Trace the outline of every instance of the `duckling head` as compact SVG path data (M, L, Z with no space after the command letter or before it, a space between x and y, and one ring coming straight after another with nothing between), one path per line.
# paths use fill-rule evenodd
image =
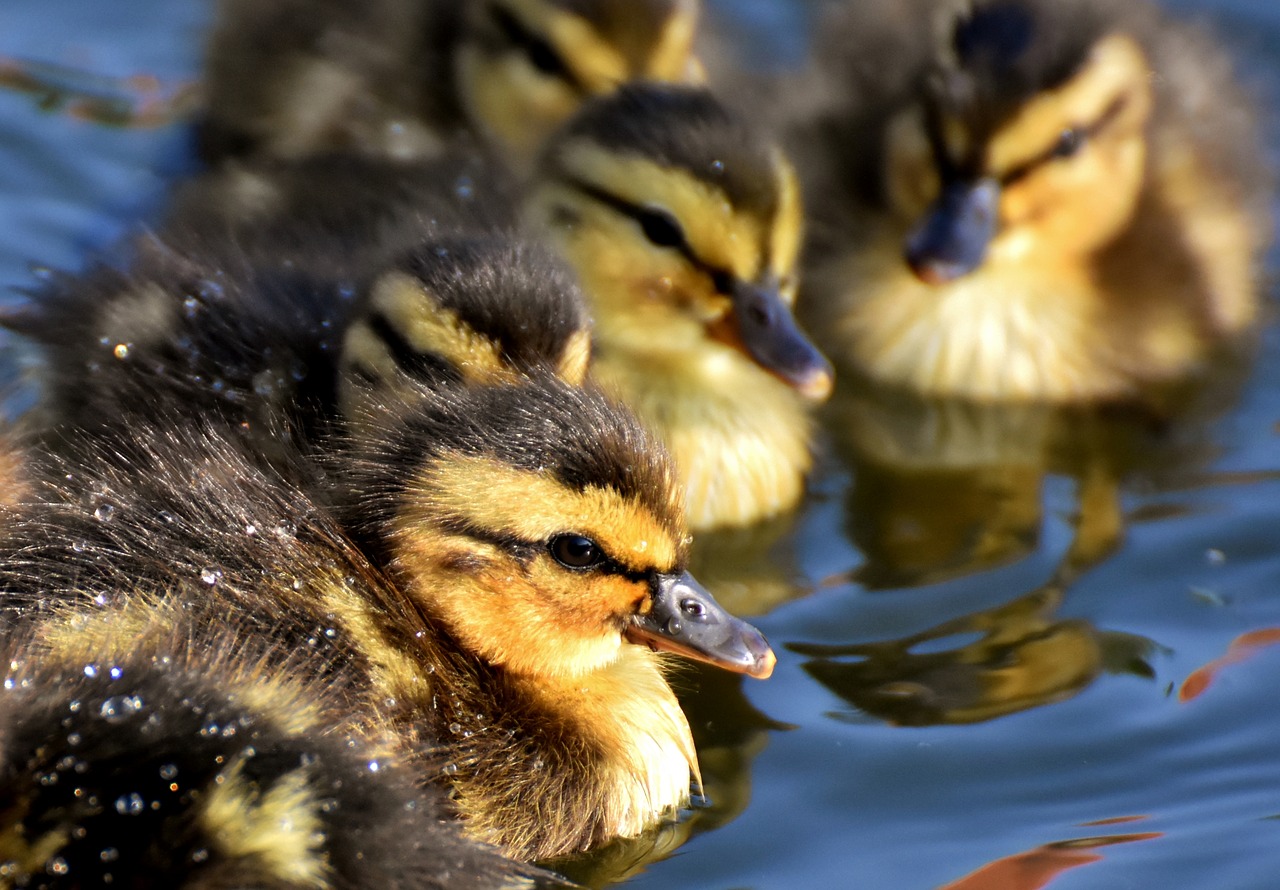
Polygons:
M422 610L479 659L517 675L553 681L580 678L614 664L632 645L667 651L761 678L770 675L775 658L759 631L725 612L686 570L688 545L681 492L665 452L637 423L590 388L569 385L551 374L514 384L449 388L417 400L389 430L385 416L377 434L357 443L350 490L366 534L386 550L387 561Z
M887 129L885 178L888 202L911 226L904 245L905 258L921 281L945 285L991 263L1075 264L1114 240L1135 215L1146 177L1147 127L1153 108L1152 71L1141 45L1097 5L1000 0L979 4L952 23L942 61L926 75L920 102L898 114Z
M584 303L572 275L561 260L548 250L498 235L441 237L422 244L373 277L349 325L339 362L339 406L345 418L367 417L374 405L390 391L408 392L418 385L436 386L457 383L513 383L531 374L548 372L575 386L584 382L591 354L591 331Z
M791 313L797 284L795 268L801 240L802 210L795 173L781 151L701 89L636 83L591 103L554 137L542 159L527 211L536 230L546 232L573 264L595 312L599 340L603 345L637 338L694 356L715 356L727 350L749 359L809 398L824 399L833 382L830 367L797 326Z
M547 136L589 97L609 93L623 83L636 79L682 82L702 82L702 69L692 54L699 7L697 0L491 0L467 4L463 38L455 57L455 75L464 109L488 142L502 149L519 166L531 161Z

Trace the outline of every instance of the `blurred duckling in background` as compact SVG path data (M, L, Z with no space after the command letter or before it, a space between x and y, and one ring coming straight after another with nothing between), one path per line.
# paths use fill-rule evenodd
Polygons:
M126 419L109 438L82 438L42 469L41 501L0 532L0 579L8 633L32 636L16 660L64 666L102 651L101 664L112 664L122 639L145 658L203 664L244 653L264 692L246 703L275 716L279 704L269 685L323 681L345 709L341 722L320 734L369 732L421 775L444 783L468 833L521 859L541 859L584 850L616 836L637 835L687 804L698 769L689 727L664 676L666 651L760 677L770 674L774 657L759 632L724 612L684 569L688 545L680 492L665 452L631 418L592 390L539 374L514 384L443 387L379 410L378 424L358 424L335 477L344 525L269 468L215 415L203 416L180 398ZM23 856L51 858L75 831L66 826ZM136 399L167 400L164 390L141 388ZM234 674L224 688L244 689L245 678ZM353 530L364 549L353 548L345 530Z
M816 72L830 91L822 109L792 126L798 161L811 178L814 231L801 314L836 360L874 379L926 393L988 399L1103 399L1131 397L1148 384L1180 378L1204 362L1216 346L1247 329L1257 313L1255 261L1269 234L1267 199L1271 183L1255 138L1252 115L1221 51L1200 33L1169 21L1146 3L1116 4L1091 0L993 0L966 6L924 0L914 3L847 4L825 32Z
M555 247L573 266L590 307L595 331L594 377L636 411L668 443L686 485L691 524L696 528L746 525L793 508L803 493L812 428L806 405L824 399L832 387L831 369L792 318L803 215L794 171L779 149L703 89L635 83L586 104L578 115L553 136L526 190L482 159L451 157L430 162L393 165L354 158L325 157L237 166L193 183L172 212L169 228L242 244L264 260L295 267L329 263L332 253L382 251L384 245L442 230L523 230ZM318 244L297 221L320 218L327 234Z
M693 54L699 11L698 0L492 0L462 3L451 0L382 0L356 8L337 0L294 0L265 4L247 0L223 0L207 54L206 111L201 139L207 159L249 154L295 157L336 149L399 158L434 156L451 137L469 130L518 169L527 169L546 137L590 96L605 94L631 79L700 83L702 70Z

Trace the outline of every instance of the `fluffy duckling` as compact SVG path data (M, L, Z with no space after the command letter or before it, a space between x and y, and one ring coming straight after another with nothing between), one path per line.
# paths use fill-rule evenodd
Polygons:
M140 390L170 394L156 403L165 421L175 399L187 403L190 411L221 417L268 460L293 473L300 467L295 456L325 450L331 437L360 406L410 384L439 385L458 382L514 382L525 374L547 370L576 385L583 382L590 353L590 335L583 301L569 272L550 251L498 235L438 237L417 243L405 252L361 259L349 254L330 263L266 262L264 256L288 256L290 247L274 248L272 233L253 246L223 236L170 231L167 239L144 237L127 269L104 264L84 276L59 278L5 322L35 340L44 350L43 426L48 440L111 431L150 408L130 402ZM311 217L292 226L292 236L324 256L337 232Z
M699 83L703 73L692 52L699 10L698 0L491 0L481 3L458 3L451 0L379 0L356 9L336 0L299 0L264 5L247 0L224 0L208 52L203 149L209 158L251 153L290 158L333 149L402 158L434 155L447 138L469 129L519 168L527 168L545 138L587 98L609 92L630 79Z
M619 396L662 435L681 470L693 528L746 525L788 509L799 500L810 463L811 429L804 402L825 399L832 385L831 369L792 319L803 214L794 170L779 149L703 90L635 86L587 105L550 143L525 206L530 230L543 232L574 265L592 308L597 344L592 376Z
M1168 20L1147 4L1072 0L985 0L955 11L954 4L923 0L910 4L851 4L828 32L819 69L827 81L849 89L792 129L803 166L811 173L816 225L801 313L836 359L877 380L929 393L997 400L1122 398L1194 370L1223 342L1245 330L1256 315L1255 263L1268 232L1266 198L1269 188L1248 108L1221 52L1202 35Z
M325 268L337 256L386 253L388 246L453 229L508 232L518 227L556 248L573 266L592 311L595 333L593 375L657 430L672 451L687 489L691 524L696 528L746 525L787 510L799 500L810 461L811 426L806 403L823 399L831 388L831 369L792 319L802 212L794 171L778 148L704 90L635 83L589 103L554 136L526 188L475 156L401 164L328 156L236 166L192 184L176 205L167 230L241 245L260 261L290 268Z
M468 833L523 859L559 856L645 830L686 804L698 767L687 723L665 677L663 650L761 677L771 672L774 656L757 631L724 612L684 569L688 544L679 489L664 452L630 417L590 389L538 374L518 383L426 389L393 410L382 406L379 424L359 426L336 478L345 520L365 545L358 551L330 515L269 468L215 417L191 417L190 405L176 404L167 423L154 406L107 438L84 438L43 473L45 501L0 532L0 578L8 634L31 633L36 652L98 646L99 631L152 657L186 663L195 652L246 651L257 677L318 678L337 691L346 714L333 732L371 731L423 777L443 783Z
M0 696L0 883L43 890L105 886L337 888L411 888L450 890L561 885L553 877L505 859L498 851L465 838L438 790L419 788L409 769L370 733L343 724L347 705L339 688L322 682L306 659L272 651L262 632L249 627L185 626L157 602L151 611L135 606L127 611L146 627L104 610L70 631L1 646L7 670Z

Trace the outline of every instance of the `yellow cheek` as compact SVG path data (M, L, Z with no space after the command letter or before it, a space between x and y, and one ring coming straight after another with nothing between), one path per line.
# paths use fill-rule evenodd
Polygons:
M1022 230L1058 254L1085 253L1111 241L1128 223L1135 209L1142 186L1145 149L1141 135L1135 135L1087 147L1078 157L1053 162L1005 191L1001 204L1002 227L1009 233Z
M457 71L460 93L468 115L487 140L499 148L522 169L530 166L549 134L578 109L581 98L563 82L536 74L520 56L506 55L496 58L483 55L474 49L464 49L458 54Z

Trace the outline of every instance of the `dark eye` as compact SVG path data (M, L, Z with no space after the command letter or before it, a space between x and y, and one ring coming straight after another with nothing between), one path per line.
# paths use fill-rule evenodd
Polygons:
M604 554L600 547L592 540L583 536L570 534L558 536L552 539L549 544L550 552L555 559L567 568L578 569L590 568L603 562Z
M1062 131L1053 149L1052 153L1055 158L1068 158L1076 154L1084 144L1085 136L1081 130L1073 128Z
M706 609L704 604L692 598L687 598L681 602L681 609L684 614L690 618L696 620L702 619L706 613Z
M645 235L652 244L659 247L682 248L685 243L685 236L680 226L668 213L658 210L642 210L636 217Z
M720 270L713 270L710 272L713 286L718 293L724 295L732 295L735 281L734 276L727 272Z

